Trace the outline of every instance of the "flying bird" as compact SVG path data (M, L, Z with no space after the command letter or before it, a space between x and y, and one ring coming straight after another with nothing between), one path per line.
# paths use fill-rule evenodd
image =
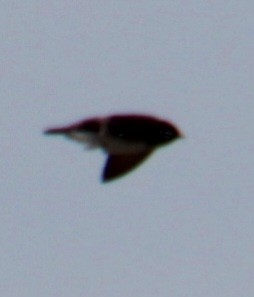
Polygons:
M64 135L74 140L85 144L91 148L101 147L107 154L107 159L102 176L102 181L110 181L123 175L133 169L143 161L157 148L162 145L170 143L182 137L180 130L172 123L152 116L135 114L129 114L125 115L114 115L106 117L96 117L80 121L71 125L57 128L52 128L45 130L45 134L54 135Z

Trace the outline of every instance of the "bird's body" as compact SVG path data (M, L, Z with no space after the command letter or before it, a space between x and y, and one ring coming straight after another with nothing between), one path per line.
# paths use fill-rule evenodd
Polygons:
M49 129L44 132L47 134L62 134L72 139L85 144L92 148L101 147L108 155L108 159L103 174L103 181L107 181L120 176L126 173L139 164L159 146L173 141L181 137L181 134L177 128L171 123L151 116L141 115L112 115L114 116L93 118L79 122L69 126Z

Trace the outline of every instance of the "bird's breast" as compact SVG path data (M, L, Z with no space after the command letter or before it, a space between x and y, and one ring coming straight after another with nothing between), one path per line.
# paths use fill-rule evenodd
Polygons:
M115 155L126 154L135 154L143 152L147 150L148 148L147 144L143 143L145 142L131 141L125 140L120 138L116 138L108 136L101 136L100 141L101 144L104 149L111 154Z

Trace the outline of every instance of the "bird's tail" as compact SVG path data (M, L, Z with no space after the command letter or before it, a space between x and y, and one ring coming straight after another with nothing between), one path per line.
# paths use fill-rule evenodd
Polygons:
M70 130L70 128L62 127L64 128L50 128L45 130L44 133L45 134L49 135L64 134L68 133Z

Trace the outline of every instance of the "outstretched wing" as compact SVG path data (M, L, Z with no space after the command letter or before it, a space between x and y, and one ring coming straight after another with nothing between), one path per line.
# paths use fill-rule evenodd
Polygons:
M113 155L109 155L106 162L103 173L102 178L103 181L109 181L113 179L117 178L127 173L131 170L133 169L146 159L152 152L154 150L150 149L138 154L129 154Z

